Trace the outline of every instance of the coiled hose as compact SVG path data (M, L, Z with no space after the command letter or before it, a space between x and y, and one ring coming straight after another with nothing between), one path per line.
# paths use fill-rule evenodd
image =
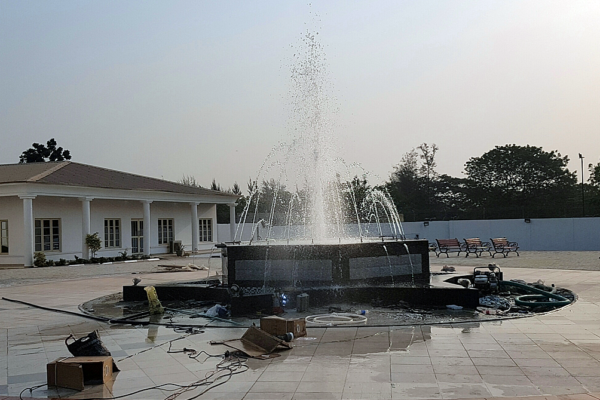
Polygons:
M528 285L510 281L500 281L498 286L511 286L533 294L520 295L515 298L515 304L520 306L537 307L561 307L570 304L571 300L557 294L533 287ZM554 299L556 301L550 301L550 299Z

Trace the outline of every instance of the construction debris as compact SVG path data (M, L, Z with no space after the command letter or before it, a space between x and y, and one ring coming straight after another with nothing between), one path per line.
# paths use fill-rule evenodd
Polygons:
M265 332L258 328L251 326L240 339L236 339L223 341L211 341L210 344L223 344L227 346L243 352L250 357L261 359L277 357L280 355L278 354L271 354L277 349L287 350L292 348L293 345Z
M208 268L204 266L200 266L190 263L186 265L158 265L158 267L163 268L163 272L190 272L194 271L207 270Z

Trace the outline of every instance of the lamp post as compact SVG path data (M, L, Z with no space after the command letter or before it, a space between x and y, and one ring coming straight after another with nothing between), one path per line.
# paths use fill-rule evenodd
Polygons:
M584 196L584 167L583 162L584 158L581 153L579 153L579 157L581 161L581 167L582 177L581 186L582 206L582 217L585 217L585 213Z

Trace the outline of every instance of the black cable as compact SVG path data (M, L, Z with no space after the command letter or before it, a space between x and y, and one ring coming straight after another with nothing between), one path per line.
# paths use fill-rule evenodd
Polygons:
M205 354L206 354L207 357L203 360L205 361L210 358L215 358L222 357L222 355L213 355L203 350L199 352L197 352L194 354L190 354L188 357L197 361L199 361L197 359L200 355Z
M175 323L165 323L122 319L111 319L104 317L100 317L64 310L41 306L23 301L2 297L2 300L25 305L35 308L53 312L62 313L75 316L94 320L111 324L140 325L145 326L149 325L162 326L171 328L192 329L201 329L206 327L214 321L212 320L202 325L198 325ZM231 328L231 326L210 325L214 328ZM243 326L235 326L238 327L245 327Z
M140 351L136 353L117 360L117 362L120 362L133 357L140 354L154 349L160 347L164 346L165 344L169 344L169 345L173 342L184 338L189 336L189 334L187 334L180 337L164 342L160 344Z
M173 383L164 383L166 384L162 384L142 389L122 395L105 398L105 397L97 399L100 400L105 400L109 399L111 400L118 399L130 396L150 390L160 390L173 391L178 389L166 389L163 387L168 386L175 386L179 388L183 388L187 387L186 385L182 385ZM97 398L92 398L90 399L85 399L88 400L94 400Z
M37 305L23 301L11 299L5 298L7 297L2 297L2 300L21 304L40 309L44 310L49 311L73 315L90 319L103 322L108 322L110 319L103 317L98 317L85 314L82 314L70 311L51 308Z
M42 384L42 385L35 386L28 388L23 389L20 393L18 398L22 400L23 398L22 396L25 391L29 390L31 395L33 391L45 386L47 386L46 384Z
M232 369L228 366L219 368L219 366L226 360L222 360L217 366L217 371L211 371L212 375L188 385L184 385L172 383L167 383L146 388L140 389L136 391L117 396L99 399L97 400L114 400L123 398L144 392L150 390L164 390L169 391L182 390L184 391L176 395L172 398L176 398L180 394L204 385L213 383L217 380L223 377L218 377L212 382L208 381L213 375L223 369ZM244 372L250 368L239 360L235 362L246 369L242 371L231 371L232 373L226 376L231 376L235 374ZM202 394L211 389L221 384L226 383L226 381L212 387L208 388ZM165 388L169 386L173 386L176 388ZM86 399L89 400L94 400L97 398ZM220 355L219 357L224 357L224 355ZM172 341L180 339L179 338Z
M230 380L233 375L245 372L250 368L245 364L246 358L243 359L235 354L232 354L226 351L224 359L217 364L215 371L211 371L210 375L201 380L195 382L191 384L185 389L168 397L167 400L174 400L179 396L198 387L206 385L212 385L197 395L190 398L187 400L195 399L212 389L216 387L224 384ZM217 376L214 380L209 381L213 376L224 371L230 372L226 375ZM227 378L225 381L215 384L216 381ZM224 365L226 361L229 365ZM234 357L235 361L231 361Z
M204 361L209 358L219 358L223 357L227 358L229 355L229 351L226 352L225 355L220 354L216 355L210 354L203 350L199 352L192 348L184 348L180 350L172 350L172 343L179 340L184 338L188 336L183 336L170 341L169 342L169 347L167 353L173 354L178 353L183 353L188 355L188 358L198 361L197 358L201 355L205 353L207 357Z
M229 381L234 374L238 374L246 371L249 368L239 360L236 361L236 367L244 367L244 371L235 371L229 366L224 367L220 365L225 361L225 359L217 364L217 369L211 376L195 382L189 385L184 385L172 383L167 383L142 389L122 395L110 397L109 399L114 400L130 396L150 390L161 390L174 391L180 389L188 389L181 393L185 393L185 392L207 384L211 384L224 377L228 378L227 380L207 389L198 395L191 398L194 399L205 393L213 388L221 385ZM48 385L44 384L36 386L23 389L19 395L19 399L24 400L22 396L24 392L28 390L32 393L33 391ZM221 370L228 370L230 373L224 376L218 377L212 382L206 381ZM167 389L168 386L175 386L175 389ZM87 400L93 400L96 398L90 398ZM225 357L223 355L214 357ZM175 340L181 339L179 338Z

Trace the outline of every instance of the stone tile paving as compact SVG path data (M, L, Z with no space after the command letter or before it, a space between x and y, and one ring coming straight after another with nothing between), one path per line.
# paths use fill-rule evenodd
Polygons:
M179 265L184 266L190 263L197 265L211 268L211 277L214 273L212 268L220 270L221 266L221 261L217 258L209 258L205 255L190 257L178 257L171 255L160 255L161 259L156 261L141 260L134 262L117 262L110 264L91 264L68 266L36 268L3 268L0 264L0 288L21 285L50 282L58 280L81 279L87 277L112 276L154 272L158 272L162 270L158 265Z
M230 376L229 380L202 395L204 399L438 399L529 397L533 399L589 399L600 398L600 272L596 271L597 252L570 253L567 259L557 252L545 252L533 260L528 254L493 260L501 266L507 279L517 278L532 281L540 279L574 290L580 298L575 304L553 313L529 318L479 323L413 326L322 328L309 328L308 337L296 339L294 348L271 360L248 360L246 372ZM5 301L0 301L0 350L0 396L18 396L23 389L45 383L45 363L67 354L63 339L71 333L79 336L98 328L105 344L113 353L121 371L110 384L90 387L82 392L42 388L33 392L34 397L91 398L119 396L152 386L167 383L186 385L204 378L214 370L221 357L190 359L185 353L168 353L168 342L173 340L172 349L190 348L216 355L222 355L227 348L221 345L210 345L209 341L240 337L245 328L208 328L201 334L190 335L162 327L149 328L110 325L63 314L52 313ZM131 281L130 273L81 279L52 278L52 283L27 284L0 288L1 296L74 311L84 301L118 291L121 286ZM206 271L190 273L140 274L146 284L183 279L202 279ZM550 265L556 257L566 263L570 257L578 270L537 269L540 257L545 257ZM445 263L457 266L458 273L469 272L476 258L450 257ZM174 392L154 390L136 394L126 398L165 399ZM199 395L202 387L178 397L184 399ZM512 263L521 263L518 268L499 263L507 259ZM476 261L485 265L490 257ZM432 269L439 265L434 255ZM1 282L5 271L0 271Z
M494 258L485 253L479 258L472 254L467 257L462 252L460 255L452 254L448 258L442 253L438 258L433 252L429 252L430 256L431 270L435 271L434 265L448 265L477 266L486 265L489 263L497 263L499 267L526 268L560 269L565 270L577 270L600 271L600 251L583 251L579 252L565 251L519 251L520 257L511 252L506 258L497 253Z

